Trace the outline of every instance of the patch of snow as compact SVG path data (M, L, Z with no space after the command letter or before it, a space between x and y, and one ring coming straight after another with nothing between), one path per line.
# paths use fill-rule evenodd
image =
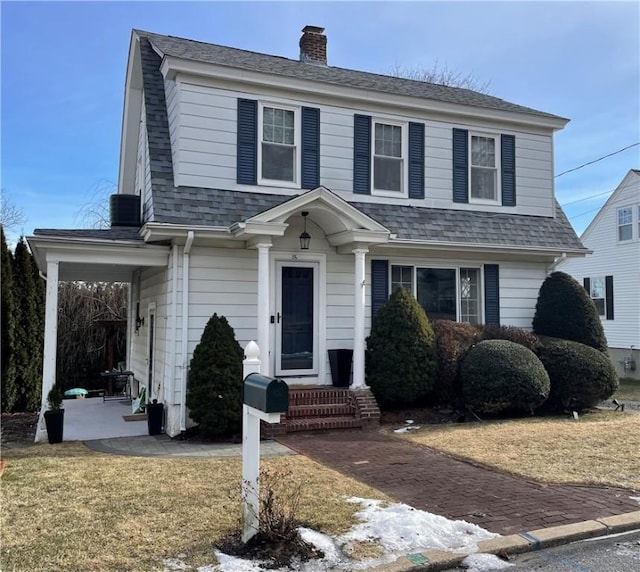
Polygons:
M394 503L387 506L382 501L350 497L346 501L363 505L363 509L354 515L361 521L340 539L362 541L375 540L389 553L411 553L434 549L465 553L477 551L477 542L499 536L476 525L461 521L455 521L414 508L402 503Z
M441 516L422 511L401 503L388 503L377 500L349 497L346 502L360 504L363 508L354 516L361 521L344 535L332 537L304 527L299 529L302 538L324 552L324 558L296 564L291 569L281 569L275 572L285 572L292 569L302 572L317 572L335 570L362 570L392 562L403 554L420 552L433 549L464 553L477 552L477 542L499 536L476 525L461 521L453 521ZM199 567L197 572L265 572L261 562L242 559L216 551L218 564ZM359 561L348 558L340 549L354 542L371 542L377 545L383 553L380 557L366 559ZM164 560L165 572L179 572L187 566L179 559ZM494 564L494 568L473 568L474 572L498 569ZM501 564L506 564L498 559Z
M187 570L188 567L186 563L181 559L181 555L179 555L178 558L174 558L168 559L163 560L164 572L177 572Z
M404 433L412 430L416 430L420 429L420 426L408 426L406 427L405 427L394 430L394 433Z
M632 500L633 500L639 503L640 505L640 496L632 496L628 497Z
M414 422L414 420L405 420L405 423L410 425L411 424L415 423Z
M514 566L514 564L507 562L492 554L477 553L479 554L473 554L469 556L462 561L462 566L466 566L469 572L490 572L490 571L503 569Z

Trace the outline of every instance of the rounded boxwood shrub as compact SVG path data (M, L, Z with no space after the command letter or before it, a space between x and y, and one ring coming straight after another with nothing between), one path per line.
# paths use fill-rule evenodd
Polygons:
M466 406L476 413L532 412L545 402L549 394L550 386L549 376L540 360L532 351L521 345L505 340L487 340L479 343L469 351L462 363L460 372Z
M432 324L435 336L436 360L437 365L434 383L433 398L434 402L441 405L457 405L459 399L462 395L462 388L459 375L460 364L470 347L482 340L482 327L473 324L448 320L433 320Z
M225 317L214 314L209 320L203 332L201 340L194 350L188 377L186 405L189 409L189 415L199 426L201 432L206 435L215 436L229 436L240 432L242 427L242 399L243 381L242 372L243 350L236 340L234 332Z
M602 352L607 353L607 343L602 324L594 304L584 288L570 276L563 272L553 272L543 283L540 289L533 321L534 332L538 335L571 340L593 347Z
M607 356L592 347L573 341L550 338L542 338L542 344L538 351L538 355L549 375L551 383L551 389L549 399L547 404L550 409L560 411L568 408L577 410L592 407L611 396L618 388L619 381L613 365Z
M367 339L366 360L366 380L382 409L423 405L432 388L435 369L434 333L424 311L412 294L403 288L398 288L391 296L388 302L381 307L374 319L370 335Z

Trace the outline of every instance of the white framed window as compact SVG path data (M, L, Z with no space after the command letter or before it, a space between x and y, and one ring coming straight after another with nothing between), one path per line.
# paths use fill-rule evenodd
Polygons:
M633 212L632 207L625 207L617 210L617 215L618 241L627 241L633 239Z
M393 292L399 288L402 287L413 293L413 266L392 266L391 277L391 291Z
M606 286L605 277L595 277L590 279L590 295L600 316L605 316L605 302Z
M499 174L499 141L497 135L474 133L470 133L469 147L470 189L470 200L477 202L498 202Z
M373 193L389 196L405 195L406 191L406 156L408 144L407 139L407 128L405 124L382 120L373 120L372 145L373 152L372 171Z
M391 291L395 291L398 287L403 287L412 292L430 319L445 319L476 324L481 323L482 310L481 301L481 272L479 268L450 268L420 267L391 265Z
M277 184L281 186L298 187L300 179L299 173L300 167L300 131L299 108L290 107L267 103L261 103L259 107L259 125L258 166L260 177L260 184Z

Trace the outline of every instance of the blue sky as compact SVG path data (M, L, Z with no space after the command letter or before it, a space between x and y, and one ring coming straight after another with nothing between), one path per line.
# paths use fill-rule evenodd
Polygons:
M36 228L79 228L86 225L77 212L117 180L124 84L130 29L135 28L289 57L297 59L300 31L306 23L326 27L329 65L386 73L395 65L431 67L435 61L488 82L491 95L572 119L555 138L555 170L557 174L640 141L640 4L636 2L491 2L322 3L298 2L1 2L1 186L8 200L23 210L27 219L21 231L28 236ZM556 193L577 232L581 233L630 168L640 168L640 145L614 156L556 179Z

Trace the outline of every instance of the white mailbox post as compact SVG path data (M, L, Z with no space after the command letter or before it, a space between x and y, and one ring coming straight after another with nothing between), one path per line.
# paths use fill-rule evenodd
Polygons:
M270 423L280 423L281 413L285 413L288 406L288 389L284 382L268 378L259 374L260 368L260 351L258 346L254 341L250 341L245 348L245 358L243 362L244 389L243 394L243 435L242 458L242 496L243 526L242 541L246 544L259 530L259 476L260 454L260 420ZM284 411L272 412L273 404L269 404L267 393L274 394L278 399L278 403L284 403L284 392L286 392L286 406L278 406ZM263 387L265 396L261 395ZM259 404L260 408L253 406Z

